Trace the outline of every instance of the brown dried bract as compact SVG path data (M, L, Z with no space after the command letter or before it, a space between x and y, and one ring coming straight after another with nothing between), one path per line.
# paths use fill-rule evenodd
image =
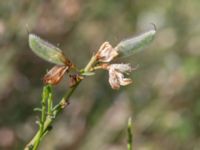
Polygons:
M67 66L70 68L68 69L73 68L76 66L70 61L70 60L65 57L64 63L66 67Z
M78 74L73 74L75 75L69 75L70 81L69 79L69 83L70 87L72 87L76 85L76 83L83 79L83 77Z
M57 65L52 68L52 69L48 71L46 75L44 76L43 81L46 85L47 84L55 85L59 83L63 77L65 73L65 72L69 70L69 66L63 66Z

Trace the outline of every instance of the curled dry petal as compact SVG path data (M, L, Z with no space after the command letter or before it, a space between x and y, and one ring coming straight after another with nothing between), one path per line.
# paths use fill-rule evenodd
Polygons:
M113 64L109 66L109 67L114 69L120 72L125 73L130 73L132 70L131 66L129 65L131 64Z
M109 65L107 68L109 71L109 82L112 88L114 89L118 89L121 87L119 86L124 86L128 85L132 83L132 80L128 78L125 78L123 73L128 73L132 71L132 69L130 65L128 64L111 64L113 65Z
M101 46L97 53L97 57L98 61L103 62L109 62L113 60L113 58L115 58L118 54L118 52L111 46L109 42L104 42Z
M118 78L118 79L121 86L125 86L132 83L132 80L128 78L125 78L123 74L118 72L116 73Z
M50 84L55 85L59 83L63 77L65 73L69 68L68 66L62 65L64 66L62 66L58 65L54 66L51 70L50 69L44 77L43 80L45 84Z
M112 88L115 89L119 89L120 87L120 85L117 74L116 73L113 69L109 69L109 82Z

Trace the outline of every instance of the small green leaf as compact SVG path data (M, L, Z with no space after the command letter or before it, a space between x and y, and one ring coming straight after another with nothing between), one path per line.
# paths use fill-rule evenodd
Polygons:
M132 55L141 50L142 50L152 42L155 36L156 32L156 30L154 29L151 30L146 32L136 37L130 38L126 40L122 41L116 46L116 50L118 51L121 56L128 56Z
M33 34L29 34L29 45L33 52L37 55L45 60L55 64L61 65L65 65L67 61L67 60L62 51L57 47L51 44L37 36Z
M33 110L35 111L42 112L42 109L40 108L34 108Z
M96 74L93 72L84 72L80 75L87 76L91 76Z

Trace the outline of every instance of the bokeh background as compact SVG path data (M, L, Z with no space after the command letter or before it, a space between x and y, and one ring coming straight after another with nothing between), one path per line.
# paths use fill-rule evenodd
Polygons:
M143 0L48 0L39 1L21 0L0 0L0 6L0 150L21 150L32 137L38 128L35 122L38 118L39 114L33 111L33 107L39 107L43 84L41 80L47 69L52 68L51 64L35 56L28 46L28 32L34 33L60 47L71 60L81 68L86 64L92 55L105 40L110 41L114 46L121 40L145 31L154 23L157 27L157 34L153 43L142 52L138 53L131 57L119 60L116 62L128 62L134 66L139 65L138 69L131 74L134 84L115 91L111 89L108 83L108 72L100 71L94 76L83 81L71 99L71 103L55 123L53 129L43 142L40 149L44 150L126 150L126 128L128 117L132 115L134 134L133 142L135 150L200 150L200 18L200 0L155 0L151 1ZM68 88L67 77L60 84L54 87L54 101L57 102Z

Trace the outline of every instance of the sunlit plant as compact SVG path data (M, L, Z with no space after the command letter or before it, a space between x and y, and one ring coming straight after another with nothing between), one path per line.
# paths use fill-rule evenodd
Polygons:
M123 63L116 64L111 61L119 57L126 57L132 55L137 52L143 49L151 43L155 36L156 32L155 28L154 28L138 36L124 40L120 42L114 47L108 42L104 42L97 51L95 55L93 55L87 65L82 69L78 69L75 64L72 63L70 59L68 59L60 49L37 36L33 34L29 34L29 45L33 52L40 57L45 60L55 65L44 75L43 80L44 84L41 103L41 108L34 109L41 112L40 118L37 122L39 126L38 130L35 135L30 142L26 145L25 150L37 150L39 145L42 140L48 133L52 128L53 123L57 117L69 103L69 99L77 87L87 76L91 76L95 75L95 70L103 70L108 71L108 80L110 85L112 89L118 89L122 86L126 86L132 83L132 79L127 77L132 71L136 69L129 64ZM70 87L61 99L58 104L53 104L52 93L52 86L56 85L61 82L66 73L69 77L70 81L69 85ZM130 133L131 123L129 120L129 125L128 130L129 136L128 149L131 150L131 142L132 138Z

